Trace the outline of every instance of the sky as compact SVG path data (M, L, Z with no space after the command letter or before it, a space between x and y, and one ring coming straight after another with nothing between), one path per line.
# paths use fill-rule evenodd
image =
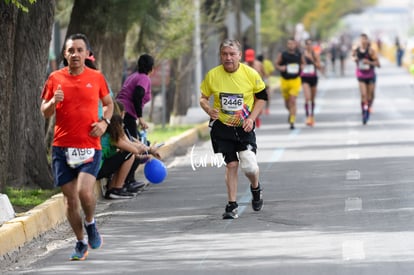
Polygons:
M383 6L398 6L409 7L411 0L378 0L378 5ZM411 5L414 4L414 3L411 3Z
M360 14L352 14L345 17L344 21L347 26L349 31L355 35L359 33L366 33L373 39L381 38L382 41L388 43L393 43L398 36L403 41L408 41L411 28L412 30L414 16L413 16L412 11L414 7L414 1L404 0L378 0L378 3L375 7L369 8L364 12Z

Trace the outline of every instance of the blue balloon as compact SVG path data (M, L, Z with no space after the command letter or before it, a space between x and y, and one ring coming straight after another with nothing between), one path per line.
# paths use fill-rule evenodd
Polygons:
M153 184L158 184L162 182L166 178L167 174L167 169L163 162L155 158L153 158L146 162L144 169L144 173L147 180Z

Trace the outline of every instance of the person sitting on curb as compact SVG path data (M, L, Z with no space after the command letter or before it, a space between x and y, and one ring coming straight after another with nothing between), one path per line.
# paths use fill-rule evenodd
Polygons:
M122 104L116 102L121 114L114 114L108 127L106 133L102 136L101 141L103 156L100 170L96 179L110 178L104 197L107 199L116 199L131 198L135 195L125 188L125 181L135 161L142 163L150 158L149 154L150 154L157 158L161 158L155 147L149 147L139 142L133 142L129 140L123 129L123 118L124 112Z

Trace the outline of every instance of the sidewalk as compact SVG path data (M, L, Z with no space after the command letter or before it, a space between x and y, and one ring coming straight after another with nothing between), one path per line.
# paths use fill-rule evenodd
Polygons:
M11 220L4 223L0 228L0 259L11 258L13 253L18 251L22 247L34 239L46 232L54 228L61 223L66 221L64 200L62 194L60 193L41 204ZM182 134L172 138L167 141L164 146L159 149L162 161L165 160L190 147L199 140L205 137L209 134L209 130L206 116L200 108L190 108L187 116L189 123L198 125ZM95 189L95 193L99 200L103 200L99 181L96 182ZM143 173L143 166L141 166L136 173Z

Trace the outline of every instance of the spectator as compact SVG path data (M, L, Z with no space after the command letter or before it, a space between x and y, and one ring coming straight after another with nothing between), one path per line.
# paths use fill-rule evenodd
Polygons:
M148 75L153 71L154 61L153 57L147 54L144 54L139 57L135 70L125 81L123 86L116 99L125 106L125 110L126 112L124 120L125 128L128 130L129 134L135 138L139 138L138 126L145 130L149 127L143 118L143 106L151 100L151 81ZM138 119L138 125L136 124Z
M123 128L123 118L125 113L122 104L116 103L121 114L114 114L106 132L101 138L102 150L102 157L103 157L100 170L96 179L108 178L109 180L106 192L104 196L108 199L118 199L131 198L134 196L132 192L128 192L124 185L127 176L136 160L145 161L149 158L148 153L160 157L155 148L151 148L141 143L131 142L126 135Z
M397 66L400 67L402 66L402 61L404 53L404 50L402 46L401 45L400 41L398 37L397 36L395 42L396 52L396 56Z
M138 58L136 67L134 72L130 75L126 79L121 90L117 96L117 100L125 106L124 128L129 138L138 139L149 145L149 141L141 139L141 135L137 128L139 127L146 132L148 126L143 117L143 106L151 100L151 81L149 77L153 70L154 65L154 61L153 57L147 54L143 54ZM138 167L139 163L135 162L126 180L127 189L133 190L140 183L135 180L135 172ZM138 119L138 125L136 124Z

